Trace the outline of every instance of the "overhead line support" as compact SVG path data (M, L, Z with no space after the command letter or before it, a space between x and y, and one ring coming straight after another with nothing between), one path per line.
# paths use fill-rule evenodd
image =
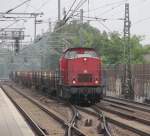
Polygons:
M130 36L130 30L131 24L129 16L129 3L125 3L125 12L124 27L124 73L122 87L122 93L126 98L133 99L134 97L134 92L132 84L132 80L131 65L131 51Z

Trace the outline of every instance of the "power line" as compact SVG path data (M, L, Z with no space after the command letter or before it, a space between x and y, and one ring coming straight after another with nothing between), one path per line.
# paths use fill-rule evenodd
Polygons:
M90 10L89 12L92 12L97 10L101 8L107 8L105 7L115 5L120 3L124 3L125 0L121 0L123 1L119 1L105 4L101 6ZM84 11L87 12L89 11Z
M112 30L100 21L98 21L100 24L110 32L112 32Z
M69 13L72 9L74 5L76 2L76 0L74 0L74 1L71 6L67 13L64 17L63 20L65 20Z
M115 20L121 21L125 19L123 18L102 18L96 17L92 17L88 16L90 17L86 16L82 16L86 19L92 19L92 21L104 21L104 22L109 20L114 21L112 20L117 21ZM73 15L79 17L81 16L78 15Z
M36 10L36 8L30 4L26 3L24 3L33 9Z
M27 4L24 10L24 14L26 12L29 7L29 4ZM25 24L25 21L23 21L22 26L23 28Z
M70 14L64 21L65 24L74 14L76 11L88 0L80 0L76 6Z
M109 31L112 32L112 30L104 24L103 25L102 20L104 22L110 19L103 18L93 17L88 17L84 16L82 17L86 18L90 21L89 19L92 19L92 21L97 21L98 22L105 28ZM125 19L119 18L115 19L118 20L123 20Z
M37 21L36 23L37 19L37 16L42 15L44 14L42 13L14 13L10 12L5 14L16 15L25 15L25 18L34 18L34 39L36 36L36 27ZM18 23L16 21L12 24L11 24L8 26L6 27L11 27L9 26L16 24L14 23ZM6 13L0 12L1 15L2 13L2 15ZM15 19L18 17L14 17ZM1 31L3 31L2 29ZM28 15L28 16L27 17L27 15ZM23 16L23 18L24 18L24 17Z
M124 3L120 3L122 4L119 4L113 7L112 8L105 11L98 15L99 16L103 15L110 12L115 9L123 5L124 5Z
M76 8L77 11L87 0L81 0L78 4Z
M136 25L144 21L150 20L150 17L146 17L148 18L144 18L139 20L134 23L134 25Z
M16 20L16 21L10 24L4 28L0 29L0 33L1 31L5 31L3 30L9 28L9 27L14 25L15 24L21 20Z
M20 7L29 1L31 0L27 0L22 3L7 11L5 12L7 13L11 12L16 9Z
M50 2L50 0L45 0L38 9L37 8L34 12L41 10L46 4Z

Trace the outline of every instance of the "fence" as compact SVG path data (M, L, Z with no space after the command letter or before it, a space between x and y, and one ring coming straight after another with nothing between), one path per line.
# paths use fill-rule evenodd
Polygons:
M149 100L150 102L150 64L136 64L131 66L132 80L132 84L135 96L135 101L139 101L141 102ZM124 74L124 65L118 65L116 66L113 65L109 66L104 66L103 71L103 80L105 87L104 89L106 93L106 95L113 96L123 97L122 96L122 82Z

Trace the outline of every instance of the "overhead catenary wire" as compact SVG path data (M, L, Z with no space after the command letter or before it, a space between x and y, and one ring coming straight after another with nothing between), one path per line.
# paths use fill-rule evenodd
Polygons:
M36 9L36 8L28 4L26 4L34 9L33 13L34 12L41 10L46 4L50 2L50 0L45 0L40 6L40 7ZM27 19L26 22L28 21Z
M123 18L104 18L96 17L88 16L90 17L86 16L83 16L83 18L87 19L91 19L93 21L105 21L103 22L111 20L112 21L121 21L125 19ZM73 16L79 17L81 16L77 15L79 14Z
M24 14L26 12L29 7L29 4L26 4L26 6L24 10ZM24 27L26 21L25 19L22 23L22 27Z
M77 5L70 14L64 21L65 24L74 14L76 11L88 0L80 0L78 4Z
M116 5L114 7L110 7L112 8L105 11L98 15L99 16L103 15L110 12L115 9L121 7L119 6L123 6L125 4L123 3Z
M148 18L144 18L139 20L132 24L135 25L136 25L140 23L145 21L150 20L150 17L146 17Z
M80 0L76 6L67 18L63 20L63 24L56 29L55 28L55 32L56 32L65 27L67 21L74 16L74 13L88 0Z
M26 5L35 10L36 10L36 8L30 4L29 3L25 3Z
M29 1L30 1L32 0L27 0L25 1L11 9L5 12L7 13L11 12L16 9L20 7Z
M9 28L9 27L14 25L15 24L21 20L16 20L16 21L10 24L4 28L0 29L0 32L4 30L5 29Z
M26 3L29 1L30 1L32 0L27 0L22 3L18 5L14 8L7 11L6 14L8 14L15 9L23 5L24 4L26 4L31 7L33 6L30 5ZM48 1L49 3L49 0L45 0L47 1L44 1L38 9L33 8L35 9L34 12L38 11L47 4ZM31 18L33 18L32 16ZM24 12L25 14L25 11ZM34 14L34 13L33 12L33 14ZM11 17L10 16L10 18L11 18ZM13 18L13 17L12 16L12 18ZM22 16L22 18L23 18L23 17ZM28 17L27 16L27 18L28 18ZM26 21L27 21L27 20L26 19Z
M51 1L52 0L45 0L41 5L40 7L34 10L34 12L41 10L45 5Z
M112 32L112 30L103 23L100 21L98 21L100 24L110 32Z
M125 0L120 0L122 1L113 2L105 4L93 9L89 10L89 12L92 12L102 8L104 8L114 5L122 3L125 3ZM88 10L83 12L86 12L84 13L88 12Z
M89 20L89 22L91 18L92 21L97 21L106 29L111 32L113 31L103 23L102 24L102 20L104 22L108 20L119 20L117 21L122 20L120 21L124 20L124 18L120 18L110 19L95 17L90 17L82 16L85 18ZM116 4L118 5L116 5L110 9L102 13L104 14L109 12L115 9L116 8L117 8L124 4L123 2L126 2L124 1L120 1L121 3L117 4L119 3L114 3ZM59 30L65 26L60 26L62 27L60 27L55 31ZM76 15L72 15L74 16L78 16L78 14ZM70 19L72 17L71 15ZM73 12L72 11L72 13L73 13Z
M83 17L88 19L88 21L96 21L99 23L106 29L110 32L112 32L112 30L103 23L101 22L104 22L108 20L111 20L109 19L102 18L94 17L89 17L83 16ZM121 20L121 21L125 19L122 18L117 18L113 20ZM91 19L92 20L90 20L90 19Z
M76 12L82 5L83 7L83 4L88 0L81 0L76 7L75 10Z
M15 22L14 22L4 28L4 29L1 29L0 31L3 31L5 28L9 28L11 26L15 24L18 22L22 19L18 20L17 21L15 20ZM50 0L47 0L43 2L42 5L40 6L40 8L37 9L34 12L42 8L43 7L47 4L47 2ZM20 4L21 7L23 4L25 4L27 1L31 1L31 0L26 0L25 2L22 3L22 4ZM28 18L28 20L26 20L24 19L24 22L26 21L26 22L29 21L29 19L32 19L33 17L30 18L29 17L27 17ZM9 14L12 11L12 9L9 12L7 11L6 14ZM15 9L19 7L19 5L15 7ZM29 6L29 4L27 4ZM17 18L19 18L18 16ZM23 19L24 17L22 17ZM24 25L24 23L23 24ZM11 18L11 17L10 17ZM13 17L12 18L13 18ZM15 17L14 17L15 18ZM26 18L26 17L25 18Z
M65 20L69 13L72 9L74 5L76 2L76 0L74 0L74 1L71 6L67 13L64 17L63 20Z
M75 3L72 8L71 8L72 10L74 6L75 6L75 8L74 8L73 12L76 8L80 9L78 7L78 6L81 7L82 6L82 2L87 1L85 0L80 0L80 2L78 2L78 4L76 6L74 5L77 3L75 1L77 1L77 0L74 1L74 2L71 4ZM98 21L97 20L101 21L101 20L102 19L102 21L103 21L112 20L110 19L105 19L104 17L104 19L100 18L94 17L93 18L89 17L89 21L90 19L94 21L94 20ZM67 21L74 16L76 15L74 15L75 11L74 13L72 12L71 11L71 10L67 10L69 11L69 15L68 13L69 17ZM48 1L46 0L44 1L46 2L43 2L41 6L37 9L35 9L35 11L39 9L40 9L46 5ZM119 3L118 1L118 3L116 2L113 3L117 3L113 5L115 5ZM87 18L88 20L88 18L84 16L84 18ZM124 0L120 1L120 2L124 2L122 1ZM30 5L28 3L25 4ZM46 4L43 3L47 2L46 3ZM118 19L116 19L116 20L120 20ZM80 4L81 4L81 5L80 6ZM107 5L107 4L106 3L106 5ZM108 3L108 5L109 5L109 4ZM43 6L42 7L42 5L43 5ZM111 5L110 4L110 6L111 6ZM76 9L76 11L77 11L77 10ZM91 11L91 10L90 9L90 11ZM72 13L73 13L73 14L72 15ZM27 21L28 21L28 20L27 19ZM114 20L115 20L115 19L114 19Z

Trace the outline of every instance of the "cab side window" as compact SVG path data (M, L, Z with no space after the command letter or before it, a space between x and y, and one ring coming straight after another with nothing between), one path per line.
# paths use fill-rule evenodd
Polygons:
M65 58L68 59L72 59L76 58L77 54L77 52L75 51L68 51L67 53L66 51Z

